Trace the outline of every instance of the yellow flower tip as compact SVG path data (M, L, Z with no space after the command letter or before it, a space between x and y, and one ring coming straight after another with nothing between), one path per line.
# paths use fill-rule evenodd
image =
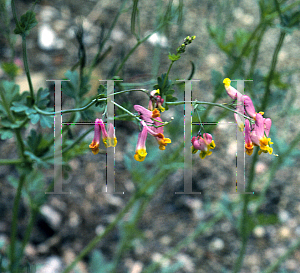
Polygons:
M165 150L165 146L162 144L160 145L159 146L160 151L161 150Z
M269 154L272 154L273 152L273 148L269 148L268 150Z
M160 113L158 109L154 109L152 112L152 118L160 117Z
M92 151L94 155L95 153L95 155L99 153L99 143L93 142L89 145L89 147Z
M147 153L145 149L141 149L137 150L134 156L134 159L140 162L144 161L145 157L146 157Z
M200 158L203 159L206 157L206 153L203 151L201 151L199 155Z
M215 148L215 143L213 139L210 145L210 148L213 149Z
M193 40L197 37L195 35L190 38Z
M107 138L103 138L102 140L106 148L110 146L108 146L108 142Z
M191 150L192 154L194 154L198 152L198 150L193 147L195 146L191 146Z
M156 92L158 94L160 94L160 89L157 89Z
M230 86L231 80L229 78L225 78L223 81L223 84L226 86L224 87L229 87Z
M108 141L107 147L115 147L117 144L117 138L115 137L113 138L108 138L106 142L107 143Z
M247 149L246 147L246 154L250 156L251 156L253 152L253 148L251 149Z
M165 108L161 106L159 108L161 112L164 112L165 110Z
M262 115L265 113L262 111L258 112Z

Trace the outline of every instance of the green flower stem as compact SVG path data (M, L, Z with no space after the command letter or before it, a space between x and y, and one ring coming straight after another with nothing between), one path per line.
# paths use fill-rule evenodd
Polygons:
M249 117L240 113L237 111L229 108L221 104L210 102L205 102L199 101L195 100L197 101L185 101L171 102L167 102L164 104L173 105L179 105L187 103L192 103L208 105L213 106L217 106L240 115L241 116L251 121L252 119Z
M161 28L161 25L159 26L151 33L142 39L138 41L137 42L136 44L129 52L125 57L122 62L117 69L115 73L116 76L121 70L128 59L139 46L144 42L152 35L156 32Z
M99 47L98 51L92 62L92 64L89 70L89 74L91 74L92 70L95 68L98 63L99 58L102 50L106 42L107 42L111 35L112 31L114 28L120 16L123 11L125 6L128 1L129 0L124 0L126 1L121 1L123 2L119 9L117 14L106 36L101 43Z
M300 239L298 239L296 243L291 247L282 255L272 264L265 270L261 273L270 273L275 271L280 265L283 262L291 255L297 250L300 248Z
M4 94L5 94L5 91L2 85L0 85L0 96L3 102L3 105L8 115L9 120L13 123L15 123L15 118L10 109L10 105L7 103L6 98Z
M64 114L74 112L78 112L83 111L89 108L97 102L104 101L108 100L106 99L108 98L103 98L99 99L94 99L89 103L85 106L80 108L73 109L63 110L59 112L50 112L39 109L35 104L33 107L37 112L43 115L52 115L50 116L57 114ZM136 91L140 91L145 93L149 93L147 89L128 89L130 90L125 90L113 93L113 94L108 95L108 97L113 95L117 95L128 92Z
M23 163L26 159L24 154L25 148L24 143L22 137L20 128L16 128L15 131L17 142L18 142L19 150L20 155L23 160Z
M13 215L11 229L11 233L10 252L10 271L11 273L16 272L18 272L18 262L15 261L15 249L17 233L18 213L19 205L21 197L22 190L25 180L25 174L22 174L19 181L17 189L17 192L14 200L13 211Z
M299 0L287 6L282 7L281 12L281 14L284 14L285 12L290 10L294 8L294 7L298 7L300 5L300 1ZM272 20L276 18L277 16L278 18L278 12L276 9L276 11L266 16L265 17L266 20Z
M171 64L169 66L167 73L166 72L166 77L164 78L163 87L163 89L166 83L166 79L167 81L168 76L173 64L175 61L171 61Z
M93 99L90 103L85 106L80 108L64 110L56 112L50 112L44 111L40 109L35 105L33 107L37 112L44 115L48 115L63 114L74 112L78 112L83 111L87 109L93 105L97 102L103 101L107 100L107 98L103 98L101 99Z
M234 268L233 273L237 273L240 272L241 267L242 267L248 241L249 235L249 225L248 220L249 222L248 206L251 196L248 194L244 194L243 199L244 199L241 222L240 231L242 239L242 244L240 252L235 264ZM255 173L255 166L257 162L258 158L258 155L257 148L252 159L251 167L250 169L249 178L246 191L248 192L252 191L252 185L254 181Z
M94 130L94 127L92 127L89 129L76 139L73 143L66 147L62 150L62 154L66 153L68 151L74 147L76 145L87 135L93 130ZM53 158L53 155L49 156L43 157L41 159L44 161L46 161Z
M11 2L12 13L16 24L16 25L18 29L21 29L17 16L15 5L15 1L13 0Z
M31 233L37 216L39 212L39 207L35 206L31 209L31 213L28 225L27 225L24 238L22 242L22 251L21 249L22 257L25 248L30 238Z
M133 91L140 91L146 93L148 93L148 90L146 89L128 89L130 90L125 90L113 93L113 94L108 95L108 97L111 96L120 94Z
M140 118L139 118L128 110L117 103L113 101L110 102L114 104L115 104L115 105L127 113L131 116L138 120L140 123Z
M25 71L27 78L27 79L29 86L30 93L32 101L33 105L35 101L35 100L33 87L31 78L28 63L27 53L26 42L26 38L25 34L22 34L22 42L23 58L23 62Z
M23 160L21 159L0 159L0 165L17 165L23 163Z
M281 31L280 34L280 36L275 49L272 59L272 61L269 73L267 79L265 91L264 96L262 102L261 108L259 109L266 109L269 99L271 92L270 86L273 78L276 67L279 52L283 44L284 39L286 35L286 33L285 31Z

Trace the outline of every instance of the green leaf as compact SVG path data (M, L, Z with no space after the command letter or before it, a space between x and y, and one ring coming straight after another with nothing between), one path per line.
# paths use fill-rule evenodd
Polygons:
M78 94L79 78L77 71L72 71L68 70L65 74L65 76L69 81L63 81L62 84L62 92L68 96L73 98L76 99L78 98Z
M45 127L51 128L53 126L54 122L54 118L50 116L46 116L41 114L39 114L40 123L43 128L47 128Z
M89 272L92 273L109 273L113 269L113 265L112 263L108 263L102 253L98 250L94 250L89 264Z
M36 124L40 119L40 115L35 113L33 113L28 116L30 119L32 124Z
M12 104L13 106L11 108L12 111L17 112L22 112L28 109L28 106L27 106L20 102L13 102Z
M48 168L49 166L49 164L45 162L31 152L29 151L25 151L24 154L28 156L39 165L45 168Z
M269 214L261 213L257 215L258 225L264 226L267 225L274 225L280 223L278 216L275 214Z
M19 85L17 85L13 82L6 81L2 81L1 83L2 87L3 88L5 92L4 93L5 99L7 103L9 106L10 107L12 102L14 99L19 93ZM1 104L3 102L1 101L0 101Z
M35 130L32 129L30 132L30 134L27 139L27 143L30 148L34 154L36 154L36 150L37 151L42 138L42 135L41 134L37 134Z
M15 78L20 70L20 67L15 64L16 63L6 62L2 62L1 66L5 73L7 73L11 78Z
M20 35L24 34L27 36L30 32L30 30L38 24L38 23L35 17L35 13L32 11L27 11L26 13L22 15L19 22L19 26L16 27L14 31L15 34L20 34Z
M37 106L41 109L45 109L47 106L49 102L50 101L48 97L50 93L49 92L48 88L42 89L44 88L39 88L38 92L37 93Z
M90 90L91 86L89 83L90 81L90 77L88 76L83 76L82 79L81 83L81 87L79 91L79 95L80 99L82 97Z
M1 119L1 122L0 122L3 127L14 129L19 128L23 122L23 120L16 120L13 124L10 120L6 119Z
M0 130L1 140L4 140L9 139L13 137L13 132L11 130L2 128Z
M174 62L180 59L181 55L179 54L173 54L169 53L168 58L172 61Z

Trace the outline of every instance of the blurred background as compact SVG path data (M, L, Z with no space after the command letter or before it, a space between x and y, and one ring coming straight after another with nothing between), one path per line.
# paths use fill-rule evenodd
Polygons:
M196 35L196 39L173 65L169 75L174 84L174 96L182 101L184 97L184 86L174 80L191 78L202 80L192 84L192 100L231 104L222 82L224 78L254 80L245 83L245 93L252 98L257 111L265 111L264 117L272 118L271 136L275 155L245 156L246 186L256 194L249 196L235 194L236 166L236 130L233 113L217 107L198 107L201 120L208 123L219 122L215 125L204 125L205 130L213 135L216 146L211 155L202 160L197 154L193 156L193 189L202 195L174 195L183 189L184 105L172 106L161 115L164 121L174 120L166 126L164 135L172 140L164 152L159 150L155 140L149 136L147 142L147 156L144 162L136 162L133 157L139 131L139 125L131 119L114 121L118 143L115 149L115 179L116 191L124 192L123 195L104 194L106 177L106 157L104 146L98 155L93 155L88 147L93 138L92 124L67 126L64 142L69 143L89 130L80 143L63 156L64 191L72 194L50 195L40 207L30 239L25 249L24 264L28 264L37 272L62 272L95 236L101 234L133 198L133 204L107 235L103 237L96 247L77 264L73 272L270 272L300 272L299 227L300 218L299 191L300 176L299 167L299 129L300 57L299 4L295 1L252 0L242 1L225 0L211 1L186 0L182 1L143 0L135 1L77 1L39 1L34 8L38 24L27 37L27 54L34 90L49 88L50 94L49 108L54 106L54 86L45 80L69 78L65 73L77 64L84 51L86 68L90 66L101 45L103 57L92 71L89 90L82 105L63 93L62 97L63 109L83 106L96 95L100 80L117 76L124 81L116 86L116 90L143 88L152 91L158 76L167 72L170 62L167 54L173 54L186 36ZM15 26L10 7L10 1L3 0L0 33L1 80L13 80L19 85L21 93L29 89L22 61L22 38L12 33ZM0 254L5 258L10 239L12 212L18 174L17 166L3 163L0 167ZM132 113L134 104L148 106L148 96L141 92L131 92L114 98ZM46 168L38 168L33 180L40 194L46 191L42 188L53 180L53 166ZM31 211L25 195L20 204L18 226L18 238L22 241ZM0 141L0 159L13 159L19 157L14 138L2 139ZM77 122L83 121L93 123L95 118L101 118L103 109L94 107L78 116ZM39 123L30 124L21 131L24 138L28 138L32 129L44 135L53 133L53 128L42 128ZM32 7L33 1L15 1L18 17ZM133 197L150 180L153 184L137 196ZM17 68L10 70L2 64L14 62ZM137 7L134 29L132 21L135 3ZM68 122L71 117L70 113L63 116L63 122ZM297 243L283 260L278 259ZM193 136L199 131L199 126L193 126ZM193 115L193 121L199 121L198 115ZM116 116L125 113L116 109ZM127 54L136 46L132 54ZM81 41L77 34L82 33Z

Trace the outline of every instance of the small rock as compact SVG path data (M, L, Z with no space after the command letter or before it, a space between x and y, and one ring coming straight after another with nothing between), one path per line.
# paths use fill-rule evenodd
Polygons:
M254 235L256 238L260 238L264 237L266 232L264 227L260 226L256 226L258 227L255 227L253 231Z
M65 44L64 41L56 37L56 34L49 24L45 23L41 25L40 26L38 30L38 46L43 50L50 50L61 49L63 48Z
M48 223L53 229L57 229L60 227L61 223L62 217L59 213L49 206L47 205L43 205L40 210L42 215L45 217L48 222Z
M37 273L53 273L62 272L62 262L60 258L56 256L52 256L47 259L44 265L40 267L38 265L36 272Z
M291 234L290 229L287 227L281 227L279 231L280 237L283 239L290 238Z
M288 221L290 217L288 212L285 210L281 210L279 213L279 218L282 223L284 223Z
M212 251L219 251L223 250L225 245L223 240L219 238L217 238L213 240L209 245L209 249Z

